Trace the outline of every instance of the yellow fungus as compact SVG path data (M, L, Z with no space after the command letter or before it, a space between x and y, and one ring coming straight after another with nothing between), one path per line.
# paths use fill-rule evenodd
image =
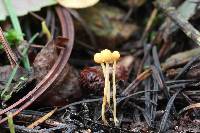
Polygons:
M110 63L108 62L112 61L112 54L110 50L106 49L104 50L102 50L101 53L103 59L105 63Z
M103 62L104 62L102 57L101 53L96 53L94 56L94 61L97 63L101 64L101 66L103 70L103 74L105 75L105 66Z
M101 53L96 53L94 56L94 61L97 63L102 63L103 62L102 58Z
M110 107L110 89L109 74L109 63L112 63L112 52L110 50L106 49L104 50L102 50L101 53L103 59L106 65L105 71L106 71L105 75L106 81L105 79L106 83L105 84L106 88L105 88L107 91L106 90L107 102Z
M109 64L113 63L112 71L113 89L113 116L115 125L119 124L116 116L116 85L115 81L116 65L117 59L118 61L120 57L120 53L118 51L114 51L113 54L110 50L106 49L104 51L103 49L100 53L96 53L94 56L94 60L96 63L100 63L102 67L105 80L104 93L103 101L102 106L102 110L101 115L102 113L102 119L105 124L107 124L107 122L105 116L106 102L110 107L110 89L109 72Z
M114 51L112 54L112 57L113 61L117 61L120 57L120 53L118 51Z
M107 124L107 122L105 116L105 110L107 98L107 80L106 76L107 78L106 74L107 70L106 72L106 68L104 64L104 60L102 54L103 53L96 53L94 56L94 61L97 63L101 64L102 70L103 70L103 74L105 78L105 79L104 94L102 106L102 113L101 111L102 115L102 119L105 124Z

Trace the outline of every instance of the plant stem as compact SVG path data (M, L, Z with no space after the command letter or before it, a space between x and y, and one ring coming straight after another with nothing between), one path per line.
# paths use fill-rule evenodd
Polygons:
M17 71L19 67L19 65L17 64L12 71L10 75L7 83L6 84L4 89L1 94L1 98L3 98L5 100L9 99L11 94L11 93L8 95L7 95L4 97L5 92L8 91L8 90L13 79L16 74ZM34 40L39 34L37 32L29 41L29 43L32 43ZM25 56L28 50L29 46L26 48L24 48L22 54L22 55L24 59L24 54Z
M10 132L11 133L15 133L14 123L13 120L12 113L8 113L7 115L8 119L8 124Z
M51 38L51 34L47 26L45 21L42 21L41 23L42 27L42 31L45 35L46 34L48 40L52 39Z
M12 71L9 77L8 81L5 86L5 87L1 94L1 98L5 100L8 100L10 98L10 94L5 96L4 98L5 91L6 93L10 87L10 85L14 77L15 76L18 69L19 65L17 64Z
M23 35L22 30L20 25L19 20L15 12L14 8L12 4L12 1L10 0L4 0L5 5L9 14L12 24L14 28L20 37L20 40L23 40ZM29 59L27 53L22 60L24 66L26 70L30 71L30 67L31 69Z
M12 4L11 0L4 0L4 2L8 12L11 19L12 24L14 28L17 32L19 35L22 41L23 39L23 35L20 24L14 9Z

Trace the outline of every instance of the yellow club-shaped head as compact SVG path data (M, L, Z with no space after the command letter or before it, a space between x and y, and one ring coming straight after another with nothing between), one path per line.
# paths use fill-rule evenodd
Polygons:
M110 50L106 49L104 50L102 50L101 53L102 59L105 60L103 61L107 63L112 62L112 54Z
M97 63L103 63L103 61L101 53L96 53L94 56L94 61Z
M113 61L117 61L120 57L120 53L118 51L114 51L112 54L112 59Z

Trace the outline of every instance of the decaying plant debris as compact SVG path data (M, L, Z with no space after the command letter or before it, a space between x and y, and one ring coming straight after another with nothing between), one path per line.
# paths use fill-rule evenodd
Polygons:
M72 2L73 7L62 1L60 6L52 0L53 4L46 3L52 7L43 7L41 11L33 12L17 18L20 20L16 21L18 13L12 14L10 3L5 3L11 11L5 15L10 15L10 19L2 20L0 24L0 95L1 106L0 109L0 132L13 132L36 133L40 132L51 133L63 132L64 133L91 133L105 133L109 132L124 133L130 132L135 133L157 132L161 133L190 132L200 132L200 121L199 116L200 100L199 96L200 78L200 54L199 9L199 1L177 0L157 0L153 1L141 0L117 0L101 1L95 0L93 4L82 5L83 3L76 5ZM99 53L104 49L108 49L120 52L120 59L116 64L116 75L113 74L112 62L108 61L106 71L96 64L93 59L95 53ZM106 87L112 90L116 87L116 103L109 100L109 95L112 99L112 91L106 94L106 99L104 107L106 124L102 120L101 112L103 99L103 94ZM17 22L21 25L22 33L17 29ZM113 109L113 104L117 105L117 109ZM112 81L112 77L116 76L116 80ZM80 7L84 9L71 9ZM113 115L117 111L117 117ZM117 118L117 122L112 118Z

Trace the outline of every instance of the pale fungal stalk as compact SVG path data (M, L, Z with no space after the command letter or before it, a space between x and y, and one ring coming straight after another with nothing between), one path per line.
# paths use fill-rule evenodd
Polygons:
M106 72L107 74L106 66L104 64L105 60L104 62L104 56L101 56L104 54L100 53L96 53L94 56L94 60L96 63L100 63L103 71L103 74L105 79L104 83L105 82L104 90L104 94L102 106L102 112L101 110L102 119L105 124L107 124L107 122L105 116L105 112L107 97L107 88L106 90L107 86L107 80L106 76L107 78L106 74L107 76Z
M103 74L105 79L104 94L102 106L102 110L101 115L102 113L102 119L105 124L108 124L106 120L105 115L106 104L107 102L110 107L110 89L109 72L110 71L109 64L113 64L112 70L113 90L113 116L115 125L117 125L118 121L116 115L116 85L115 80L116 66L116 62L120 57L120 55L118 51L114 51L112 54L111 51L107 49L104 50L100 52L102 53L96 53L94 56L94 61L97 63L101 64L101 66L103 70Z
M109 74L109 63L106 63L106 77L107 79L106 80L107 84L106 82L107 86L106 88L107 92L107 94L106 92L108 106L110 106L110 87Z
M106 75L107 71L106 67L103 62L102 64L101 62L101 66L103 71L104 78L105 76L105 82L104 80L105 84L104 89L104 94L102 106L102 112L101 113L103 122L106 124L107 124L107 123L105 116L106 104L107 98L107 94L106 96L107 92L107 88L106 90L107 86L107 82L106 84L107 80Z
M102 121L105 122L103 123L107 125L108 122L106 120L105 115L106 101L107 98L106 93L106 88L105 90L106 86L105 85L104 89L104 93L102 106L102 110L101 114L102 116Z
M105 94L108 105L110 106L110 88L109 73L109 63L112 62L112 54L110 50L106 49L101 51L102 58L103 58L106 65L105 72L105 84L106 94Z
M115 125L115 126L118 125L118 121L116 115L117 110L116 109L116 80L115 76L116 70L116 62L120 57L120 55L118 51L115 51L112 53L113 63L112 77L113 83L113 117Z

